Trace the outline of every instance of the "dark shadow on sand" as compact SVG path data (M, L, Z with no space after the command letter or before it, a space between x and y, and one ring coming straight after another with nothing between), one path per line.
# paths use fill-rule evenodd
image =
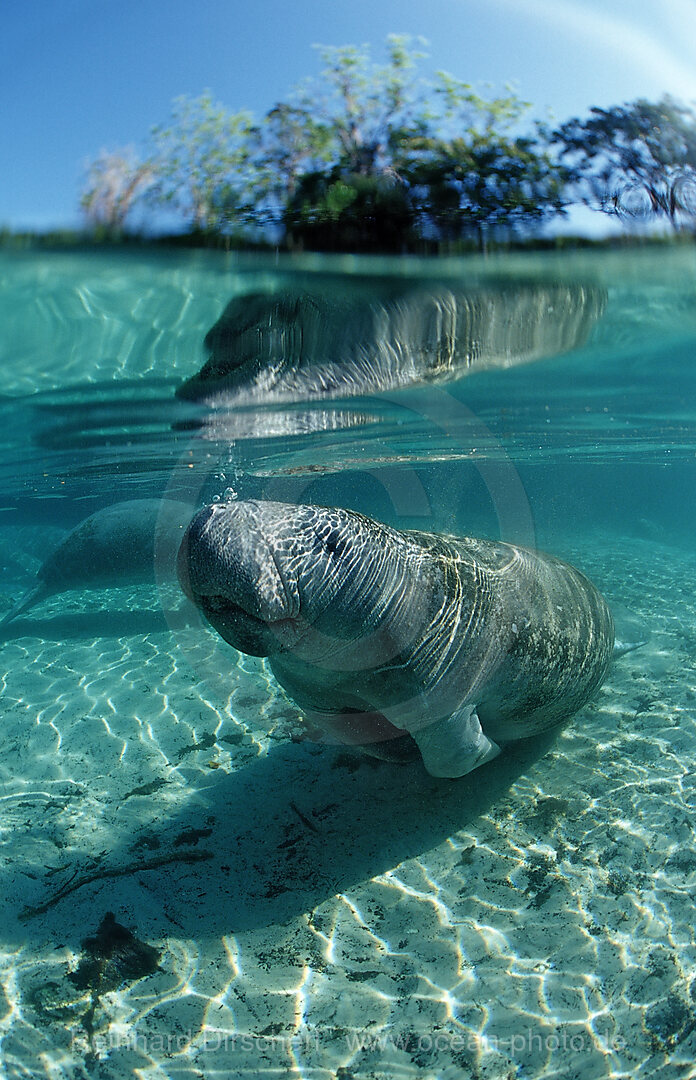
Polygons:
M25 938L32 925L63 941L72 937L76 909L91 921L108 911L131 912L155 925L162 938L170 934L200 939L283 923L407 859L416 858L473 822L507 794L513 782L550 748L557 731L516 744L495 761L457 781L431 778L419 762L401 765L365 758L355 751L306 743L282 743L233 774L196 772L199 781L181 813L171 816L156 794L142 793L143 820L147 847L126 828L99 866L132 866L132 873L88 884L26 923L17 923L9 913L4 928L10 939ZM19 914L23 901L36 906L45 902L76 872L78 877L90 860L87 852L77 853L62 873L49 876L38 866L30 897L18 898L13 912ZM175 862L150 871L136 869L154 856L205 850L212 856L202 863ZM195 830L210 830L196 839Z

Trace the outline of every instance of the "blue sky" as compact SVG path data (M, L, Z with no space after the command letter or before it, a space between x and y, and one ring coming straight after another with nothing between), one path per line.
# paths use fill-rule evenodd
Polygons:
M394 31L427 38L430 68L447 70L483 89L486 83L498 91L510 80L541 117L550 108L558 120L584 112L590 105L610 105L643 96L655 99L666 91L686 101L696 101L696 0L372 0L247 0L4 0L1 22L0 84L2 88L5 164L0 173L0 226L43 228L79 224L78 199L86 162L101 150L141 144L152 125L167 118L172 97L209 90L232 110L247 107L259 115L288 94L291 85L320 68L313 43L333 45L370 43L377 59L386 35Z

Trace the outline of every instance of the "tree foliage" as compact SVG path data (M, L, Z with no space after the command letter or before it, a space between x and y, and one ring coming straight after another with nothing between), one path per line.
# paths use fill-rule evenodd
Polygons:
M124 232L131 209L152 184L154 177L150 164L138 160L132 147L115 151L102 151L90 165L81 199L81 208L91 226L112 236Z
M287 209L295 200L303 177L321 172L331 160L331 132L329 126L316 119L315 113L306 105L293 105L281 103L270 110L259 127L255 161L257 172L255 207L256 221L262 225L279 226Z
M252 196L251 155L255 130L251 114L245 111L233 113L217 102L206 92L197 98L181 97L175 99L169 122L155 128L152 133L151 167L156 180L149 194L151 201L174 208L194 231L202 233L225 230L229 222L248 213Z
M288 201L283 217L283 224L289 237L315 250L349 250L399 252L407 248L415 237L416 216L407 188L394 177L387 175L346 174L337 166L329 172L313 172L303 176L292 199Z
M388 37L384 62L373 61L369 46L320 47L321 74L302 83L258 121L247 111L231 112L207 92L196 98L175 98L169 120L154 129L142 159L127 151L103 152L92 163L81 202L90 223L113 233L123 229L136 205L170 211L192 233L211 237L252 229L289 246L399 252L420 243L451 244L476 240L484 249L489 237L526 235L562 213L573 199L627 219L662 217L678 228L696 218L696 118L693 111L666 96L656 104L641 100L607 109L593 108L586 118L573 118L553 131L530 118L530 107L512 88L487 96L446 71L429 80L422 75L423 49L405 36Z
M319 77L304 83L296 92L304 107L320 117L320 122L327 132L327 147L331 168L339 167L346 175L375 177L390 172L395 147L404 132L413 125L423 91L423 82L417 74L417 64L424 54L410 47L409 38L392 34L387 40L387 64L373 63L368 46L319 47L324 66Z
M693 219L696 208L696 113L666 95L655 104L642 99L609 109L592 108L588 119L573 118L562 125L552 136L561 147L561 156L570 163L573 179L581 201L609 213L644 220L656 217L666 218L676 227Z
M469 85L441 71L435 89L440 106L439 116L430 116L430 130L426 127L405 140L400 149L397 167L412 187L422 228L449 242L466 235L476 235L483 248L489 233L528 228L564 211L563 192L567 171L553 159L545 146L541 129L536 124L531 134L518 134L519 123L530 107L509 90L504 97L483 98Z
M310 126L294 135L301 146L316 146L320 136L323 166L301 167L286 186L287 196L282 221L290 239L311 246L349 246L397 251L420 237L450 241L473 236L483 241L489 231L524 229L564 210L561 195L563 169L542 151L540 134L522 136L513 132L530 106L509 90L501 97L483 98L469 85L441 71L433 88L418 74L418 65L424 54L404 37L389 37L387 64L374 64L366 46L322 49L324 67L320 78L303 85L298 92L303 116L310 118Z

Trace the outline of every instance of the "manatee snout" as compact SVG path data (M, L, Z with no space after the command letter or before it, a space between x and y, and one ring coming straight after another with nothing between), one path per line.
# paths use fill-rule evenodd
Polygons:
M260 520L257 503L215 503L203 509L193 518L182 540L177 559L177 573L182 590L202 612L207 620L222 637L236 648L253 655L266 656L281 649L294 640L293 620L299 613L284 579L279 572L273 554L273 526Z

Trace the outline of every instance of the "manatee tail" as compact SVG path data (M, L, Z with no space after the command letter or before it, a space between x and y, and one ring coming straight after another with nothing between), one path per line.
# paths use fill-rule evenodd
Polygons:
M26 610L34 605L50 593L44 584L39 584L27 593L21 600L16 603L0 621L0 628L5 626Z

